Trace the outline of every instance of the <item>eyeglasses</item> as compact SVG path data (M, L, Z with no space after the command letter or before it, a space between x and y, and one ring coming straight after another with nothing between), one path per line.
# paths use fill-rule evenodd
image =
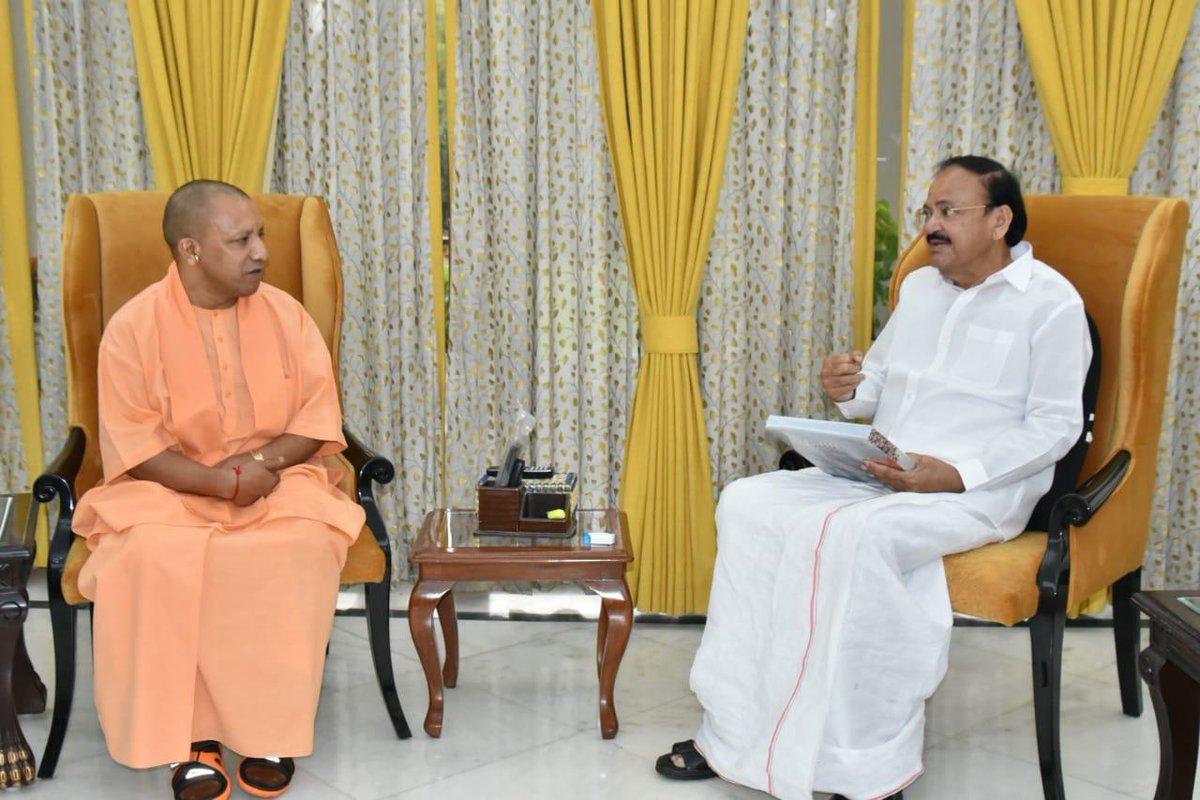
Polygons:
M914 219L919 227L924 227L934 216L940 216L943 220L948 222L953 220L963 212L979 208L990 209L994 207L990 204L982 204L958 207L943 204L934 209L927 206L923 206L914 212Z

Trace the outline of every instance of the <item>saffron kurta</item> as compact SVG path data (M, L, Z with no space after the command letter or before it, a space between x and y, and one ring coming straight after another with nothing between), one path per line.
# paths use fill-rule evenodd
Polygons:
M866 417L901 449L934 456L955 465L967 490L962 493L899 493L810 470L770 473L734 482L723 492L717 510L719 548L707 623L690 682L705 710L696 745L719 775L787 799L811 797L813 790L840 793L854 800L887 796L910 784L921 773L925 702L945 674L952 619L941 556L1017 536L1051 481L1055 464L1078 438L1082 423L1081 394L1091 350L1082 301L1066 279L1035 258L1024 242L1012 250L1013 262L972 289L960 289L931 267L915 271L904 281L897 310L863 362L864 381L841 409L849 417Z
M302 306L286 293L267 284L227 309L193 308L173 264L166 277L124 304L107 325L99 351L99 421L104 480L80 499L73 526L92 552L80 575L80 591L94 602L95 701L111 755L128 766L145 767L187 759L191 741L213 738L246 756L303 756L312 751L313 727L341 567L365 520L362 510L339 490L320 457L345 448L337 390L327 347ZM155 482L134 479L127 471L167 449L207 465L264 446L285 433L325 442L310 461L285 469L272 493L243 508L225 499L176 492Z

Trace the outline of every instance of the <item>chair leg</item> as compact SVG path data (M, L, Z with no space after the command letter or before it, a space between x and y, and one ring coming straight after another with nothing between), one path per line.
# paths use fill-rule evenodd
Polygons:
M66 602L57 581L50 581L49 602L55 658L55 691L53 717L46 747L40 762L37 778L44 779L53 777L64 741L72 706L76 673L76 633L77 609Z
M1143 708L1140 678L1137 665L1140 646L1140 615L1131 598L1141 589L1141 567L1120 578L1112 584L1114 636L1122 708L1125 715L1136 717L1140 716Z
M1043 606L1029 622L1031 643L1035 722L1040 767L1045 800L1065 800L1061 760L1060 735L1060 699L1062 648L1066 611L1066 586L1061 586L1057 601L1043 602Z
M384 700L394 728L400 739L409 739L412 735L402 709L395 683L390 646L389 613L390 593L389 581L385 578L381 583L366 583L366 614L370 647L375 670Z

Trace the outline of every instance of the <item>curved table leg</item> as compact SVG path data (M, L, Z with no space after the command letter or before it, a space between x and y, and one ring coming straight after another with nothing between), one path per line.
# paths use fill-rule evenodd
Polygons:
M607 605L602 601L598 619L596 654L597 676L600 681L603 677L603 666L606 641L609 626L608 611Z
M26 647L23 629L17 641L13 664L13 692L15 707L18 714L37 714L45 712L47 704L47 690L33 666Z
M30 783L35 779L36 762L19 724L13 692L14 660L17 655L17 646L22 634L22 627L27 615L28 605L23 587L14 586L9 577L13 572L10 568L0 572L0 788L9 788Z
M457 682L459 658L459 644L457 628L456 607L452 589L445 593L437 606L437 610L445 647L445 660L443 670L443 683L448 688L454 688Z
M1154 647L1153 640L1151 645L1140 654L1139 661L1142 675L1148 684L1158 727L1160 751L1160 768L1155 800L1170 800L1192 797L1196 765L1198 740L1197 728L1200 723L1200 688L1179 668Z
M26 646L22 623L22 629L18 638L14 655L12 691L17 714L33 714L45 712L47 704L47 689L32 665ZM33 564L33 556L22 559L16 573L19 590L27 602L27 587Z
M454 582L442 581L418 581L411 592L409 606L409 625L415 646L427 680L429 695L429 705L424 724L425 731L432 737L440 737L443 720L443 687L432 617L434 610L446 594L452 590Z
M599 709L602 738L609 739L615 736L619 727L613 697L617 673L631 633L633 618L633 603L624 578L616 580L588 581L586 585L602 597L601 621L598 630L598 667L600 687Z

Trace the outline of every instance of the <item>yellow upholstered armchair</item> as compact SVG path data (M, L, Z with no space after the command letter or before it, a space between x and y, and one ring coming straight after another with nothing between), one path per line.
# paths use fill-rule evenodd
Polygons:
M1030 529L1015 539L947 557L944 561L954 610L1009 626L1029 619L1036 727L1044 796L1049 800L1064 798L1059 739L1059 707L1063 632L1067 612L1098 591L1112 587L1114 631L1122 706L1126 715L1140 716L1142 705L1136 662L1139 643L1138 614L1130 599L1139 590L1156 476L1156 462L1187 218L1187 206L1182 200L1144 197L1034 196L1026 197L1029 227L1025 238L1033 244L1035 256L1063 273L1081 294L1100 343L1099 380L1091 442L1078 474L1063 487L1059 478L1071 471L1067 454L1056 473L1055 486L1034 515ZM901 282L912 271L929 263L928 245L919 237L902 256L892 278L890 301L896 303ZM780 466L795 468L795 453L788 453Z
M1059 740L1059 707L1063 627L1067 609L1076 607L1094 593L1112 586L1114 631L1122 706L1126 715L1139 716L1143 706L1136 663L1139 645L1138 614L1130 600L1141 584L1141 567L1147 543L1181 263L1188 218L1187 206L1182 200L1141 197L1030 196L1026 199L1029 222L1027 235L1036 256L1064 274L1075 285L1098 329L1101 346L1100 382L1091 441L1078 488L1055 499L1044 530L1030 530L1011 541L948 557L944 560L954 610L1008 625L1030 619L1035 716L1044 795L1048 798L1064 798ZM903 256L893 278L891 301L895 303L903 277L929 260L927 246L921 238Z
M70 528L76 500L101 478L97 406L97 358L102 330L117 309L144 288L163 277L171 258L159 225L168 194L161 192L119 192L71 196L66 211L62 280L66 351L69 382L67 442L48 469L34 483L34 495L43 504L58 498L60 510L50 545L48 584L56 663L55 703L51 729L38 774L42 779L53 775L62 746L73 700L77 609L89 602L78 592L77 577L90 552ZM270 262L265 279L301 301L324 336L337 372L343 295L341 263L327 207L321 198L264 194L255 199L264 219ZM347 450L337 458L344 473L342 488L364 507L367 525L349 552L341 577L342 584L365 584L368 633L374 667L394 729L400 738L411 737L396 690L391 660L388 612L391 574L390 550L386 527L374 500L373 483L387 484L395 477L393 464L369 450L346 429Z

